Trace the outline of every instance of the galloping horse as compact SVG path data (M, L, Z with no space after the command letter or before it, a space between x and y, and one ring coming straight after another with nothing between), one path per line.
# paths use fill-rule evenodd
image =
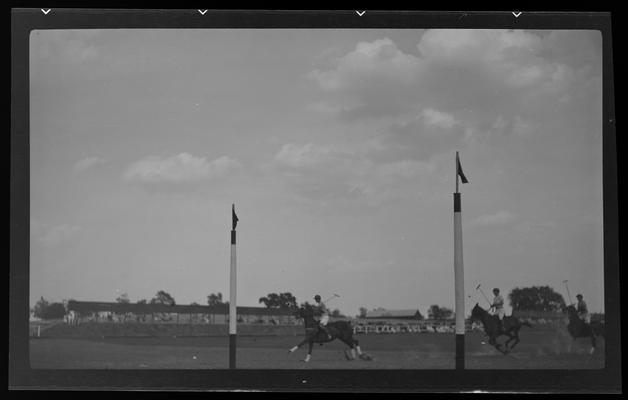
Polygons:
M478 320L482 322L485 331L489 338L489 344L493 345L498 350L504 354L508 353L511 350L519 343L519 331L523 325L530 327L533 327L528 321L521 321L517 318L513 316L504 316L501 329L499 326L498 316L490 314L476 303L472 310L471 317L472 320ZM510 338L504 343L505 350L502 350L501 345L497 342L497 338L502 335L506 335ZM508 344L514 340L514 343L509 348Z
M573 305L569 305L565 309L569 319L567 329L572 338L572 344L577 338L590 337L592 346L590 351L590 355L594 353L596 346L596 337L599 336L605 337L604 324L598 321L594 321L588 324L579 317L576 309ZM569 346L569 351L571 351L571 343Z
M326 326L328 332L331 337L330 339L325 332L320 329L319 324L314 317L314 311L311 305L306 305L295 311L295 316L304 320L305 330L305 339L289 350L290 354L308 342L308 353L304 361L309 363L314 343L326 343L338 339L349 346L351 350L351 356L345 350L345 355L348 360L354 360L356 351L361 359L368 360L372 360L369 355L361 351L358 341L353 338L353 329L351 325L348 321L341 321L329 322Z

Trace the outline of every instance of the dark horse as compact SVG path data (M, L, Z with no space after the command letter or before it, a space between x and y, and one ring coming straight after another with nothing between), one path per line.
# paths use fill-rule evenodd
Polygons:
M351 352L350 356L346 350L345 355L348 360L354 360L356 350L360 358L367 360L372 359L366 354L361 351L358 341L353 338L353 328L349 321L341 321L329 322L326 326L331 338L319 327L319 324L314 317L314 311L312 306L307 305L300 308L295 312L295 316L304 320L305 330L305 339L288 351L290 354L308 342L309 348L308 353L304 361L309 363L314 343L326 343L338 339L349 346Z
M516 344L520 342L519 335L519 331L523 325L524 326L533 327L530 323L525 321L521 321L517 318L513 316L504 316L502 322L502 326L500 329L498 317L490 314L476 303L472 310L471 317L472 320L478 320L482 322L485 331L489 338L489 344L493 345L496 349L505 354L514 348ZM502 349L501 345L497 342L497 338L502 335L506 335L510 338L504 343L505 349ZM513 341L515 342L508 348L509 343Z
M569 321L567 329L572 338L572 344L577 338L590 337L591 341L591 346L590 354L594 353L596 346L596 337L599 336L605 337L604 328L604 324L598 321L594 321L589 324L584 321L579 317L576 308L572 305L570 305L565 308L565 312L567 313ZM571 343L569 346L569 350L571 350Z

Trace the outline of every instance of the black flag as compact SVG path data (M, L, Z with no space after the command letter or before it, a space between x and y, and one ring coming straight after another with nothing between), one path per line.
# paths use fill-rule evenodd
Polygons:
M463 184L466 183L468 183L468 181L463 172L461 166L458 154L458 152L456 152L456 153L457 173L460 177Z
M232 205L232 230L235 230L237 225L238 220L239 220L235 212L235 207L236 206Z

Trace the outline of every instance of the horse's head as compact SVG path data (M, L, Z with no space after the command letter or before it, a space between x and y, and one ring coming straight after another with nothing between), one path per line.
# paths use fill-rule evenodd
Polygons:
M478 320L487 312L479 306L479 303L476 303L471 312L471 319L474 320Z
M306 320L314 318L313 317L313 310L311 305L307 304L304 304L294 310L293 315L297 318Z

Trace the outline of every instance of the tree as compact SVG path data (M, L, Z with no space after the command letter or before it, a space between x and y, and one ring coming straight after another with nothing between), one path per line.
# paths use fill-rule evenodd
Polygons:
M428 310L428 318L430 319L437 320L450 319L453 315L453 310L450 309L445 307L441 307L435 304L430 306Z
M176 305L175 299L168 293L162 290L161 290L159 291L158 291L153 299L152 298L150 304L159 304L172 305Z
M50 303L45 306L45 308L41 309L39 318L44 319L59 319L64 317L66 313L65 307L63 303Z
M199 306L200 304L196 302L193 302L189 304L192 306Z
M562 295L554 291L554 289L548 286L531 286L533 287L515 288L509 293L508 298L513 311L556 311L560 310L566 305Z
M33 313L35 317L43 319L45 314L46 309L49 307L49 302L45 300L42 295L33 308Z
M138 300L136 304L147 304L147 300L145 299L141 299L143 300Z
M130 302L129 298L127 293L122 293L117 299L116 297L116 302L118 303L125 304L129 304Z
M418 309L415 314L415 318L418 320L423 320L424 318L424 317L420 312Z
M259 303L264 303L267 308L292 309L297 309L297 301L296 297L289 292L284 293L270 293L266 296L259 299Z
M312 309L313 305L311 304L307 301L305 301L298 306L298 310L302 311L306 311Z
M362 318L366 318L368 310L364 307L360 307L359 310L359 317Z
M226 304L228 303L223 302L223 300L222 293L218 292L217 294L211 293L211 294L207 296L207 301L208 305L212 306L217 305Z
M339 309L334 309L330 314L331 317L339 318L344 316L340 311Z

